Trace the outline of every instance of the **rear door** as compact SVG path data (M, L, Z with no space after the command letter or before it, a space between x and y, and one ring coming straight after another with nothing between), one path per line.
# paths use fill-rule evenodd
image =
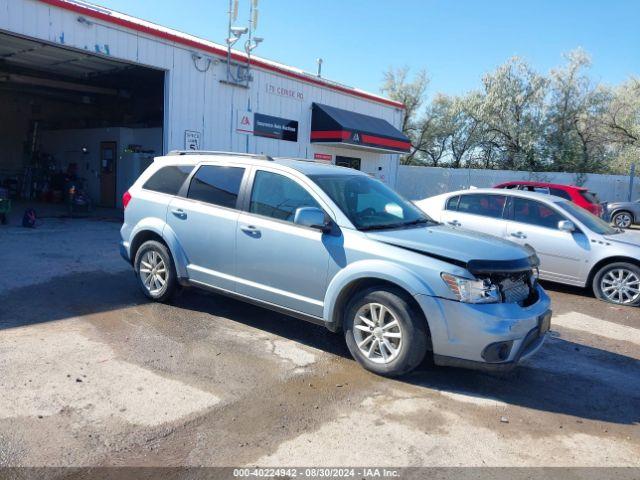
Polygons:
M509 218L506 238L521 244L533 247L540 259L540 273L542 278L567 283L581 283L579 279L588 259L590 246L587 238L581 231L567 232L558 229L558 222L569 219L548 204L531 199L519 197L511 197L509 204Z
M187 258L187 269L190 280L229 291L235 291L235 238L239 212L237 208L238 197L244 176L247 170L245 166L235 164L216 164L201 164L193 174L188 185L184 186L180 196L176 197L171 201L167 215L167 223L173 230Z
M475 193L469 193L450 198L446 203L442 221L448 225L454 227L458 227L489 234L500 237L504 237L506 233L506 221L503 217L505 208L506 196L501 194Z

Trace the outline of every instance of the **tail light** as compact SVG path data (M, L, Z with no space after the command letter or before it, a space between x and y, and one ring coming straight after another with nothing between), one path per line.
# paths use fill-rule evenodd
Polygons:
M123 194L122 199L123 208L126 209L131 199L132 198L130 193L127 191Z

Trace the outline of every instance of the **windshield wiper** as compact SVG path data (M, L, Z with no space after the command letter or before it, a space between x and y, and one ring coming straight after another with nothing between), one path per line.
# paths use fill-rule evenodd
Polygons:
M362 231L391 229L403 228L409 226L417 225L431 222L431 220L425 218L422 218L411 221L394 223L387 224L371 225L359 228Z

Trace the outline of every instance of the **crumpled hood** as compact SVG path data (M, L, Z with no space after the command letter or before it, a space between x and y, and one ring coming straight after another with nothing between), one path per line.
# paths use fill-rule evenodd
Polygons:
M612 235L607 235L603 237L612 242L617 243L617 242L640 247L640 231L625 230L623 233Z
M503 272L527 270L538 265L539 261L533 250L527 247L522 247L512 242L477 232L447 227L442 224L437 226L368 232L367 236L371 239L417 252L463 266L473 273L488 272Z

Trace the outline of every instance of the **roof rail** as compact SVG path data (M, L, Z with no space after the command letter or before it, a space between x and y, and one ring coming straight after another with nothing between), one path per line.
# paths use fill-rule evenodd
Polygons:
M263 155L244 153L232 152L216 151L194 150L173 150L166 155L171 156L199 155L231 156L258 159L269 161L275 161L271 156L262 154Z

